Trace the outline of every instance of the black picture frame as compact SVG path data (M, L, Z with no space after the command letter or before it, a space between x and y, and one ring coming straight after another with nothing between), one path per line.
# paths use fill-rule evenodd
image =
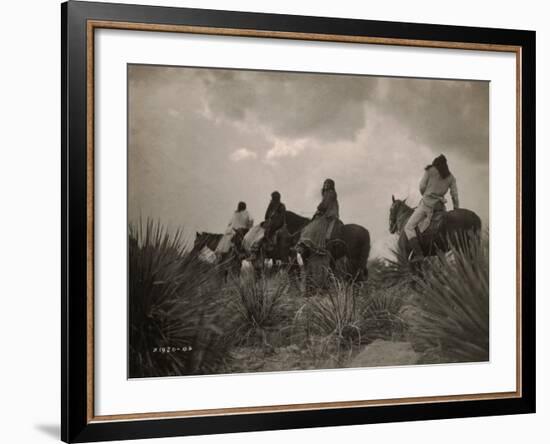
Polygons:
M62 139L61 181L62 195L62 327L61 435L64 442L82 442L300 428L528 413L535 412L535 110L535 31L529 31L360 20L146 6L70 1L61 5ZM90 20L248 30L340 36L366 36L375 38L517 46L521 51L521 137L521 240L521 328L518 332L521 339L521 396L509 398L398 404L259 413L110 421L96 421L90 416L89 379L88 342L94 330L89 323L89 307L87 299L89 288L89 250L88 221L90 216L87 147L89 142L87 96L87 40Z

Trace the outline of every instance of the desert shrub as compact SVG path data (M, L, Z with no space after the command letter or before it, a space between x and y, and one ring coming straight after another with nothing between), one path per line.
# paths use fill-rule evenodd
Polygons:
M488 239L484 238L481 242L476 238L466 236L458 240L450 255L440 254L429 270L425 271L423 277L418 279L418 292L421 298L420 308L411 324L411 338L416 349L424 350L427 355L438 356L439 362L476 362L489 360L489 256Z
M393 255L393 259L375 259L369 262L369 286L377 288L389 288L397 285L401 287L414 284L415 278L417 271L405 255L397 251L392 251Z
M260 336L265 344L266 338L266 330L271 327L277 327L286 309L284 298L289 289L290 283L287 275L279 274L269 277L264 274L257 279L252 275L248 274L233 280L230 289L232 296L229 310L235 314L233 334L238 344L247 344L259 336Z
M129 226L129 377L170 376L216 372L228 356L228 344L223 333L221 313L216 298L219 287L213 277L216 273L215 267L200 261L196 256L185 253L180 231L171 234L159 223L148 220L145 225Z
M376 339L394 340L401 338L407 328L407 324L402 315L403 308L411 292L409 285L405 282L384 288L378 288L367 292L365 296L361 311L361 321L360 325L363 342L370 342Z
M358 301L360 291L360 287L356 284L349 280L343 279L331 274L329 278L329 285L325 293L312 299L307 308L307 322L312 334L321 335L335 341L339 345L348 345L361 342L361 332L360 328L361 318L361 310Z

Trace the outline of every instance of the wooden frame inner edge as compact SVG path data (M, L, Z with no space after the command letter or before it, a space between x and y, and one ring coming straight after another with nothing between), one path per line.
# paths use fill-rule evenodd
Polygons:
M87 422L91 423L146 419L154 419L282 412L375 406L402 405L418 403L430 403L519 398L522 396L522 279L522 241L521 237L522 221L521 195L522 181L522 110L521 106L522 94L522 46L508 45L373 37L258 30L124 22L120 21L88 20L86 53L87 65L87 145L86 149L87 165L87 361ZM171 32L212 35L273 38L300 40L338 42L420 47L504 52L511 52L516 54L516 392L417 397L375 400L349 401L228 408L107 415L95 416L94 411L94 234L94 33L96 28L164 32Z

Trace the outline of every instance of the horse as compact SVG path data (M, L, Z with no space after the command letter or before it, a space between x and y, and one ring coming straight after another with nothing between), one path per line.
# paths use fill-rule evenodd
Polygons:
M244 237L249 230L248 228L239 228L237 229L233 228L233 234L231 238L231 247L229 251L223 254L219 259L219 264L224 268L225 281L227 281L230 275L238 276L240 273L242 262L245 255L242 250L242 241Z
M481 220L475 212L462 208L449 211L443 211L441 223L436 227L430 226L425 232L418 237L421 247L425 256L432 256L436 255L438 251L444 252L448 252L452 245L456 245L465 235L472 235L479 238L481 230ZM414 211L414 208L409 207L406 203L406 199L402 200L396 199L392 194L392 204L390 208L389 221L389 230L391 234L399 233L398 247L399 253L408 258L410 257L412 250L404 230L405 225Z
M298 242L301 231L310 221L309 218L301 216L291 211L286 211L285 216L285 225L275 233L275 242L271 245L265 245L264 243L263 249L266 257L275 261L280 261L284 264L290 264L295 262L296 258L296 252L294 248Z
M301 230L310 220L291 211L285 210L285 224L275 232L269 241L264 238L261 241L259 251L256 252L256 258L252 264L257 276L264 271L264 265L267 260L272 260L274 264L279 264L279 268L284 267L291 273L297 274L300 270L296 252L293 248L298 241ZM254 237L257 236L257 229L252 229L247 232L239 232L234 236L233 241L235 249L243 258L251 254L250 247L255 241Z
M213 252L215 251L220 241L224 234L211 233L207 232L198 232L197 230L196 234L193 247L192 252L198 253L205 247L209 248Z
M234 233L231 239L232 246L230 250L217 258L216 262L223 272L224 280L226 283L230 275L237 275L240 270L242 257L235 245L241 242L248 229L234 229ZM218 246L223 236L223 234L204 232L196 232L196 235L193 248L191 251L192 253L199 254L205 247L214 252Z
M353 282L366 282L368 278L367 262L370 254L371 244L370 234L368 230L362 226L357 224L341 224L335 226L331 237L326 244L326 250L328 255L329 267L332 271L336 271L336 262L340 259L346 258L347 262L346 276ZM300 246L299 250L306 266L314 253L304 246Z

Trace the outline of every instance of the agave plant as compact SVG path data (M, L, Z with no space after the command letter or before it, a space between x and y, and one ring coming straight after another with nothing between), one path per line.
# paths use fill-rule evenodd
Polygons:
M330 284L325 294L318 296L311 301L309 308L309 322L313 333L323 335L336 341L338 345L342 344L346 345L361 342L361 332L360 327L361 321L360 308L358 302L358 296L361 288L356 284L349 280L340 278L330 273Z
M407 328L407 324L402 315L402 311L411 292L410 287L406 281L386 288L379 288L369 291L365 297L361 312L362 321L360 325L364 342L370 342L376 339L381 339L392 340L401 337Z
M413 284L418 273L405 254L398 251L392 251L393 259L375 259L369 263L369 278L370 286L383 289L392 287L397 285L400 286Z
M233 296L232 308L236 315L234 335L240 343L246 343L256 334L261 335L265 343L265 332L267 328L275 326L285 307L284 298L291 286L287 275L279 274L271 278L263 275L257 279L250 275L234 279L230 290Z
M129 377L145 377L205 373L216 372L228 355L226 342L223 333L219 307L215 299L218 287L213 282L214 268L201 262L195 257L184 252L181 231L170 234L158 223L148 220L145 226L130 226L129 233Z
M487 361L489 357L489 256L488 239L481 240L466 236L454 242L451 255L440 254L431 268L422 279L418 279L418 291L422 302L421 309L411 327L411 337L414 338L415 348L425 349L429 352L434 350L443 357L440 361L449 362L472 362Z

